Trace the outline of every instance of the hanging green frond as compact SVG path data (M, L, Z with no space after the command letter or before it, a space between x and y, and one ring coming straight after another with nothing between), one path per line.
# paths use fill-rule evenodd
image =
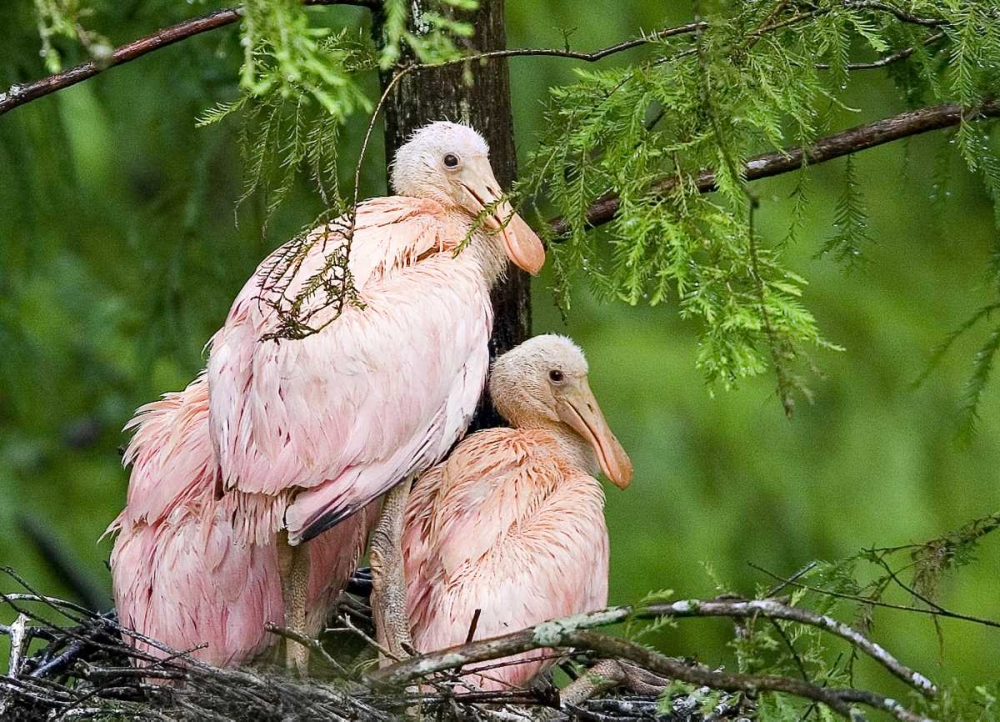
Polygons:
M966 385L959 436L962 440L969 441L974 436L979 418L980 403L991 376L998 351L1000 351L1000 327L996 327L989 335L986 342L982 345L975 355L972 374Z
M836 207L834 219L835 234L825 242L818 255L823 256L829 255L837 261L850 269L864 262L863 254L865 247L873 242L868 231L868 213L864 203L863 193L860 188L853 157L848 155L844 176L844 188Z
M91 8L79 0L33 0L38 21L38 30L42 45L40 53L49 72L56 73L63 69L63 60L61 54L53 45L53 39L62 38L78 43L85 50L91 61L103 67L110 61L113 48L104 36L85 28L84 21L92 12Z
M329 28L311 25L308 9L299 0L250 0L244 5L243 32L244 59L240 83L242 90L255 97L275 96L285 99L305 96L320 104L326 112L340 120L345 119L359 109L369 112L373 104L354 77L347 61L354 53L354 49L337 42L324 42L333 35Z
M402 59L405 48L409 49L416 60L423 63L432 63L459 58L463 54L455 45L454 38L471 38L472 26L468 21L455 19L452 10L471 11L478 7L478 0L439 0L431 5L433 9L425 10L415 22L418 32L413 32L408 28L412 5L406 0L384 0L382 12L382 28L383 40L379 53L379 67L384 70L390 69Z

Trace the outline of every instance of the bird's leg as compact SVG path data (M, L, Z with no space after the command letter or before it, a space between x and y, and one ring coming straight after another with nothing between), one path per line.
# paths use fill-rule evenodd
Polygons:
M372 536L370 551L370 564L373 584L371 598L377 641L390 654L398 659L406 657L413 653L413 649L407 610L403 559L401 546L405 511L412 480L407 478L384 496L380 517ZM389 664L394 660L380 654L380 667Z
M305 545L291 546L287 540L287 532L281 531L278 536L277 542L278 560L284 610L284 627L306 637L306 609L309 578L309 550ZM286 639L286 667L294 670L301 676L305 676L308 671L309 649L303 645L290 639Z

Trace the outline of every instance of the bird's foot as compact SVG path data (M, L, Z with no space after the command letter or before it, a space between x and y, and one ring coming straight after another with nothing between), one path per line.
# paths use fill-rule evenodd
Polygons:
M415 654L411 636L407 611L403 556L401 546L405 510L411 482L407 479L388 493L384 500L380 518L373 534L370 554L372 585L371 601L378 643L382 646L379 666L386 666L392 662Z
M303 678L308 676L309 660L309 648L304 645L290 639L286 639L286 657L285 661L287 670Z
M644 695L657 695L664 690L671 681L623 660L604 659L598 662L583 673L560 692L561 704L577 706L588 699L616 688L623 687L633 694Z

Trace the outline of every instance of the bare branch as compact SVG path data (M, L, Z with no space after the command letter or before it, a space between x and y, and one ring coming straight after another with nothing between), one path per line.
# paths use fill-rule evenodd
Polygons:
M235 7L220 10L164 28L116 49L106 64L98 65L92 61L30 83L13 85L4 93L0 94L0 115L27 103L71 86L95 76L109 68L129 62L156 50L209 31L235 23L242 17L242 8ZM416 70L463 63L476 60L484 61L501 58L546 56L596 62L612 55L674 36L696 32L704 27L706 23L691 23L684 25L660 30L589 53L565 49L529 48L501 50L476 54L441 63L410 65L403 69L403 74ZM374 9L380 5L377 0L302 0L306 6L335 5L350 5Z
M780 151L763 154L750 159L745 163L744 174L747 182L786 173L872 148L904 138L959 125L963 120L967 122L1000 116L1000 101L990 101L974 109L963 110L959 104L943 104L914 110L848 129L820 139L807 147L795 146ZM586 214L585 221L588 227L600 226L612 220L618 211L620 203L617 195L609 193L592 203ZM704 170L694 175L693 182L701 193L716 191L715 172ZM664 196L675 188L678 182L676 176L671 176L654 185L653 193ZM550 219L550 230L558 237L570 231L570 224L564 217Z

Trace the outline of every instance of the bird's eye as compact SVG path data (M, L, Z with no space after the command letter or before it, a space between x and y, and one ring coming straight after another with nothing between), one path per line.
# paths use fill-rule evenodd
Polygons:
M445 155L443 159L444 165L448 168L456 168L459 164L460 160L458 156L454 154L450 153Z
M557 369L552 369L554 370L550 370L549 375L550 380L556 383L563 381L564 375L562 371Z

